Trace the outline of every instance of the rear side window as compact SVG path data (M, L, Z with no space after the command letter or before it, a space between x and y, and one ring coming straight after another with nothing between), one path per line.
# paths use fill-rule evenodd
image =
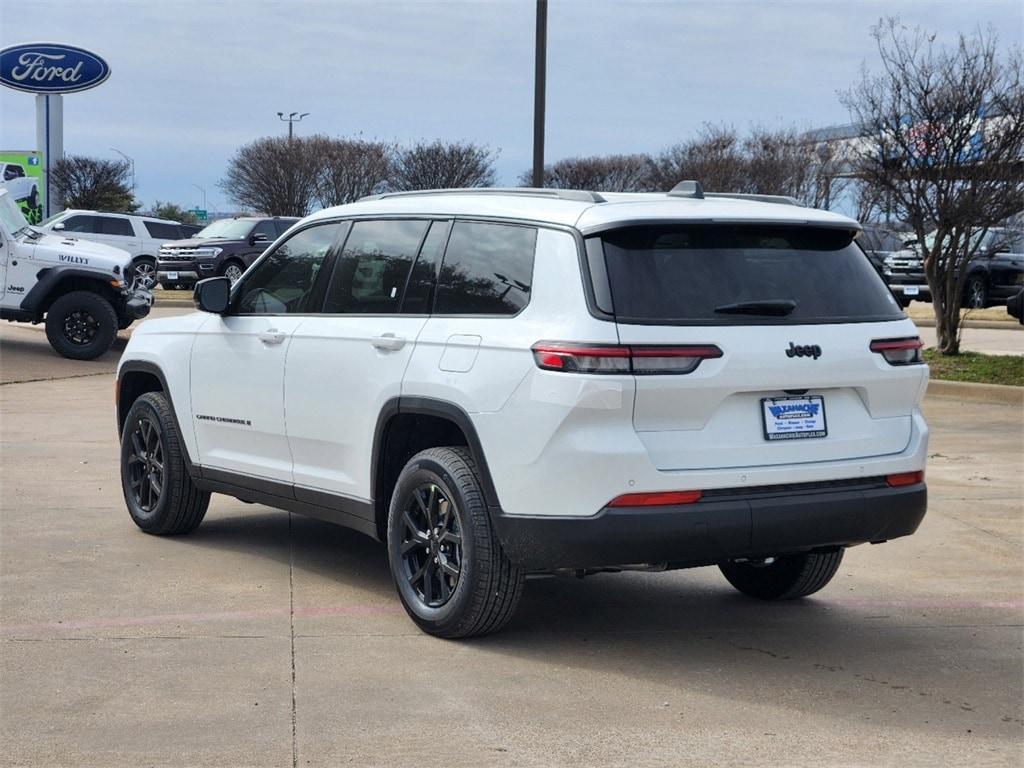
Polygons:
M156 222L145 221L144 225L151 238L158 239L175 240L181 237L178 225Z
M124 236L133 237L134 233L131 223L127 218L104 216L98 218L102 228L102 234L109 235Z
M277 236L283 235L297 220L291 219L274 219L273 224L274 228L277 233Z
M438 280L435 313L442 315L515 315L528 304L531 290L537 231L535 227L471 222L455 222L451 233Z
M335 266L329 287L324 312L331 314L388 314L398 312L409 273L429 223L422 220L375 220L355 222Z
M792 226L671 225L630 227L601 234L614 311L618 322L661 325L747 325L879 321L902 318L902 312L863 253L853 243L853 233L839 230Z

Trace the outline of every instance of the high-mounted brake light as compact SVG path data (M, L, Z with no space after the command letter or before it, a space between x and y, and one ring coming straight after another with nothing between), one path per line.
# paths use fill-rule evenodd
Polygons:
M636 493L620 495L608 503L608 507L658 506L688 504L699 501L702 496L702 491L698 490L685 491Z
M626 374L648 375L657 374L681 374L690 373L698 367L702 360L723 357L722 349L714 345L615 345L577 344L558 342L538 342L532 349L538 367L547 370L577 373Z
M924 481L924 470L892 474L886 477L887 484L891 487L901 487L919 484Z
M880 353L889 364L894 366L916 364L924 362L920 351L924 344L919 337L908 337L904 338L873 340L870 345L870 351Z

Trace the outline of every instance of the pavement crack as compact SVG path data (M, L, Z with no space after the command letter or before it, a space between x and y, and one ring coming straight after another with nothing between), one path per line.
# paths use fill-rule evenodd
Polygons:
M291 668L291 729L292 751L292 768L298 768L297 744L296 693L295 638L294 615L294 561L293 554L294 550L292 524L293 515L289 510L288 515L289 572L289 612L290 634Z

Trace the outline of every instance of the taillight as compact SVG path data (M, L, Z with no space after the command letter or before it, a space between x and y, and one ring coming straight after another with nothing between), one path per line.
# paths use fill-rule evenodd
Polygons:
M531 348L538 367L547 370L578 373L623 374L651 375L656 374L681 374L690 373L698 367L702 360L723 357L722 349L714 345L603 345L577 344L557 342L539 342Z
M892 474L886 477L887 484L891 487L900 487L921 484L924 480L924 470Z
M870 351L880 353L889 364L896 366L901 365L918 364L923 362L921 351L924 342L918 337L908 337L904 338L873 340L870 345Z
M633 493L618 496L607 505L611 507L656 506L687 504L699 501L703 494L699 489L689 491Z

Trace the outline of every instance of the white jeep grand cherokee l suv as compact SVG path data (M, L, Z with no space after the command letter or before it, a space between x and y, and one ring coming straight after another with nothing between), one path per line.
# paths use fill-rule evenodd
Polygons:
M122 484L129 512L140 529L155 534L184 534L201 524L211 491L340 523L385 541L398 596L414 622L432 635L462 637L492 632L510 620L527 573L718 566L737 590L761 599L801 598L823 587L835 574L846 547L912 534L925 514L926 425L918 408L929 378L916 332L855 241L859 224L840 215L796 206L705 194L686 181L669 194L604 194L550 190L458 190L384 195L315 213L277 240L233 287L227 278L204 279L195 288L199 313L145 322L134 333L120 363L117 382Z

